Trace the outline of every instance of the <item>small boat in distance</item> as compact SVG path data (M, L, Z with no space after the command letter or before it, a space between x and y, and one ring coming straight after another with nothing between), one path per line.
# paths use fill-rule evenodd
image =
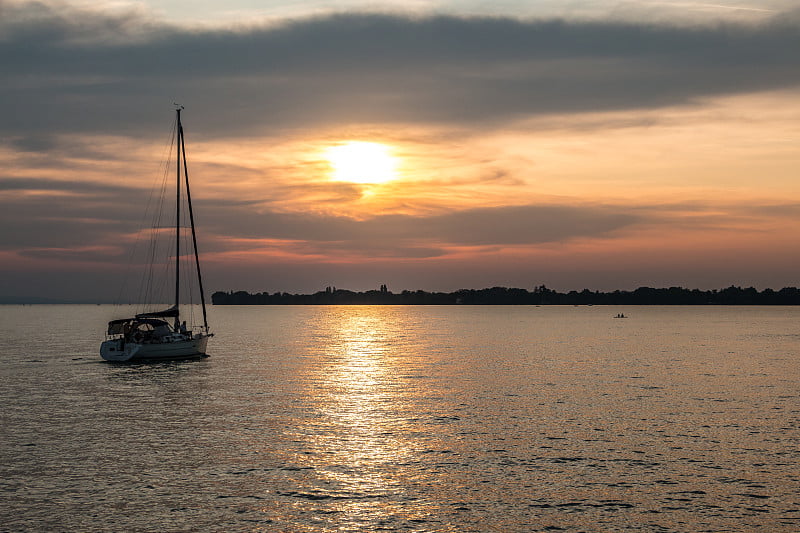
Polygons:
M101 357L107 361L120 362L144 360L158 360L205 357L208 339L214 334L209 332L202 282L186 160L184 134L181 122L182 105L177 107L174 140L177 157L177 176L175 205L174 292L174 305L164 310L139 313L130 318L117 319L109 321L105 341L101 343L100 350ZM193 331L187 327L185 320L181 321L181 269L180 265L181 253L181 203L182 199L181 184L182 172L185 185L185 195L191 229L191 247L194 253L194 262L202 309L203 324Z
M622 313L620 313L618 314L613 318L627 318L627 316Z

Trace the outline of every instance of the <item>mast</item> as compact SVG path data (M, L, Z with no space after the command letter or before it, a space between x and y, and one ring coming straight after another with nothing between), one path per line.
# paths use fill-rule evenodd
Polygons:
M176 108L177 117L176 134L176 141L177 163L176 170L177 174L176 185L176 224L175 228L176 238L175 261L175 309L179 310L180 278L180 215L181 193L181 148L182 144L181 107ZM176 313L175 322L175 330L178 330L180 322L179 315Z
M204 330L208 332L207 314L206 309L198 251L197 246L196 234L190 190L189 185L188 171L185 150L185 139L182 126L179 119L178 126L181 148L183 155L183 163L186 191L194 253L202 309L204 325Z

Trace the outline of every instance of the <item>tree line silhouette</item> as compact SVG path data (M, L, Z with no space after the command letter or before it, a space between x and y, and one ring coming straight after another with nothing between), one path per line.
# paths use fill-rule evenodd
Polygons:
M800 288L788 287L776 291L769 288L759 291L752 287L744 288L733 286L719 290L686 289L681 287L659 288L641 287L632 291L616 290L612 292L591 291L587 289L562 293L540 285L531 291L521 288L496 287L481 289L463 289L448 293L405 290L399 293L391 293L385 285L381 285L380 289L357 292L330 287L312 294L294 294L283 292L270 293L265 292L252 294L246 291L216 292L212 295L212 304L217 305L474 305L800 305Z

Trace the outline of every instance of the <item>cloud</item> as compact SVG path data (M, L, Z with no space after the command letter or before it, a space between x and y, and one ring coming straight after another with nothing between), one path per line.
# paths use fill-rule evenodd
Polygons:
M259 212L257 206L242 203L237 209L229 202L223 203L203 201L197 208L203 215L205 235L212 238L203 247L206 252L262 251L324 257L329 261L351 260L355 257L378 259L384 258L409 259L443 257L462 249L487 252L508 248L531 248L566 245L571 242L609 241L618 238L624 240L632 235L656 232L674 234L677 229L686 236L710 232L717 235L767 232L774 218L791 218L799 209L796 203L760 205L721 205L697 202L641 205L637 206L561 204L526 205L465 209L430 215L381 215L360 220L342 216L306 213ZM235 217L228 216L232 208L238 212Z
M0 178L0 191L31 191L57 193L67 193L90 194L94 196L102 194L116 194L120 193L129 194L140 192L133 188L114 184L104 184L58 180L54 179L37 177L38 178Z
M119 248L79 247L65 249L61 248L35 248L20 250L19 256L37 259L56 260L60 262L81 262L86 263L109 262L118 262L125 255Z
M324 253L335 257L337 251L366 256L387 257L430 257L444 255L450 247L512 246L549 243L577 238L591 238L608 235L614 231L630 226L639 221L639 217L623 210L609 207L534 205L469 209L428 216L386 215L359 220L346 217L308 214L240 212L235 218L227 216L230 207L208 204L197 206L204 212L205 230L214 234L228 237L287 241L286 246L300 253Z
M602 236L637 223L642 218L626 209L603 206L536 205L465 209L430 215L391 214L358 219L343 216L309 213L288 213L266 210L260 202L244 200L200 199L195 202L205 240L203 248L205 252L247 249L247 241L282 241L282 249L304 254L333 254L342 253L381 257L432 257L446 254L449 247L470 247L526 245ZM100 252L85 253L85 260L93 256L108 260L110 247L119 249L121 235L134 233L142 218L141 207L147 204L145 191L115 184L105 185L48 179L0 178L0 193L22 193L15 196L4 196L0 219L0 250L25 250L28 256L69 258L68 247L100 246Z
M37 135L35 136L18 137L8 139L9 144L15 149L20 152L29 152L33 153L48 152L55 149L59 143L51 136L47 135Z
M800 203L789 203L785 204L755 205L743 208L744 212L760 217L781 218L792 220L796 220L800 219Z
M136 231L136 224L141 222L141 207L147 204L147 192L121 185L59 180L39 177L15 178L0 178L0 250L10 250L48 248L58 249L86 246L99 242L119 243L120 235Z
M446 256L459 249L489 250L611 238L646 228L683 228L688 231L717 231L750 226L761 227L763 220L796 214L797 204L717 206L700 202L629 206L575 203L517 205L446 210L431 214L385 214L361 218L313 212L283 212L272 209L259 199L227 200L220 198L198 198L195 203L200 229L202 252L222 253L272 250L277 253L324 257L334 261L356 257L414 259ZM18 250L27 257L106 261L125 258L127 253L119 252L132 244L120 238L135 233L142 220L142 207L148 204L147 191L119 184L100 184L39 178L0 178L3 209L0 216L0 250Z
M188 106L204 135L233 136L291 128L350 123L431 123L465 125L489 124L537 114L654 107L683 103L705 96L790 87L800 85L800 28L796 17L781 16L759 25L725 24L689 27L627 23L520 20L511 18L436 16L412 18L394 15L351 14L302 19L262 27L238 29L187 29L156 23L137 12L115 15L66 9L61 11L40 5L7 8L0 29L0 62L5 66L0 88L0 111L6 119L0 125L0 133L25 138L45 133L92 132L140 134L163 122L164 109L176 98Z

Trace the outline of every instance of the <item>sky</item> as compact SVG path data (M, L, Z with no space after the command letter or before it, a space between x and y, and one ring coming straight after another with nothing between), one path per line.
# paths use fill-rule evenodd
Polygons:
M800 10L794 0L669 1L556 0L368 1L29 1L4 0L0 8L0 302L47 297L67 301L113 301L130 267L130 253L152 187L160 175L174 113L173 101L181 103L206 291L312 292L326 288L453 291L462 288L547 286L557 290L630 290L642 286L714 289L733 285L777 288L800 285Z

